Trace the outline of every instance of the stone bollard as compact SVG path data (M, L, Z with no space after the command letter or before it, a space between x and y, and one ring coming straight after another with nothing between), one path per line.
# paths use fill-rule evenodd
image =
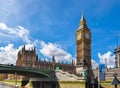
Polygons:
M92 88L94 88L95 81L94 80L94 79L91 80Z

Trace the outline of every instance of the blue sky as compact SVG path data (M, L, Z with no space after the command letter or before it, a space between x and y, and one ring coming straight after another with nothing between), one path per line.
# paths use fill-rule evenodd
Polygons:
M25 44L29 46L34 45L36 46L39 57L40 58L51 58L53 54L54 54L57 60L62 60L66 61L73 59L75 59L76 55L76 51L75 36L76 31L79 26L79 23L81 18L82 10L84 10L84 15L87 21L87 24L92 33L92 61L94 64L99 63L104 63L106 57L108 65L113 67L114 65L114 53L113 53L116 46L116 33L118 33L118 38L120 42L120 15L119 17L120 11L120 1L118 0L64 0L0 0L0 37L0 62L3 63L15 63L17 53L21 46Z

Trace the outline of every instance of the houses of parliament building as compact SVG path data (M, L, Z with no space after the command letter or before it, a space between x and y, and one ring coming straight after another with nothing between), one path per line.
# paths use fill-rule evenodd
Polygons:
M55 58L53 55L52 60L53 61L49 61L38 59L38 56L36 52L35 48L32 50L26 50L25 47L24 45L22 48L23 49L18 52L18 57L16 63L17 66L28 67L36 68L40 68L44 69L53 70L57 68L58 68L64 71L68 71L70 73L75 73L74 70L75 72L74 68L75 70L75 63L73 61L69 64L65 63L67 64L57 62L56 63Z

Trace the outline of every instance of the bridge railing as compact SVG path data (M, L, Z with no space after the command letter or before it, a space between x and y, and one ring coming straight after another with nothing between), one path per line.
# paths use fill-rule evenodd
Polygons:
M25 67L16 66L12 65L0 64L0 70L4 70L2 71L6 70L7 72L7 70L20 72L20 71L25 72L27 72L39 74L44 74L49 77L50 77L51 71L52 70L43 69L39 68Z

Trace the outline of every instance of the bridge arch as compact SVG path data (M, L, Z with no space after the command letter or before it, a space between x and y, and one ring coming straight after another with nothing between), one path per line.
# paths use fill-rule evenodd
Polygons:
M0 64L0 73L6 73L13 74L17 73L19 75L30 77L40 77L40 78L44 77L49 79L50 81L51 77L51 71L49 70L42 69L38 68L34 68L22 67L14 66L10 66L2 64Z

